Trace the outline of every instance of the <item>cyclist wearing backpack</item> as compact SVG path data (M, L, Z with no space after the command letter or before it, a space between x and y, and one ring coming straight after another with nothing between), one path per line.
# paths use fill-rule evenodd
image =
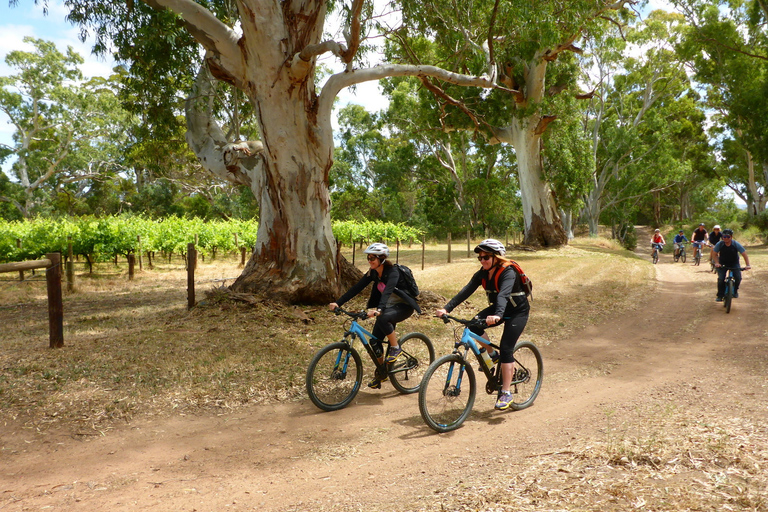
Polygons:
M514 372L513 354L515 346L528 321L530 305L522 285L522 279L512 265L510 260L505 257L506 251L502 243L494 239L486 239L474 248L482 267L474 274L467 285L441 309L436 310L436 316L441 317L452 310L467 299L479 286L483 286L488 296L490 306L478 313L477 317L486 319L486 324L490 327L504 325L500 343L500 354L491 354L492 359L497 360L501 357L502 388L494 408L501 410L508 409L513 400L510 390L510 386ZM473 332L488 339L482 328L472 328ZM485 345L486 350L492 347Z
M401 272L398 267L387 260L389 253L388 247L382 243L373 243L365 251L370 268L359 282L354 285L335 302L330 303L328 308L332 311L347 302L364 290L369 284L373 283L370 297L367 304L368 312L368 317L377 316L372 332L373 336L371 343L380 363L384 363L383 344L384 337L388 340L389 347L385 362L390 363L394 362L401 352L395 330L396 324L408 318L416 311L421 312L417 302L404 291L397 287L401 277ZM389 379L387 374L379 375L378 370L372 381L367 385L375 390L381 388L381 383Z

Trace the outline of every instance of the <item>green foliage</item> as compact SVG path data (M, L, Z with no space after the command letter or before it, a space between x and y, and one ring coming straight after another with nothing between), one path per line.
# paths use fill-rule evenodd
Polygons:
M142 216L122 215L97 218L90 216L76 218L48 219L42 218L26 221L0 221L0 261L20 261L40 258L46 253L59 251L66 254L71 239L73 253L87 256L93 261L108 261L116 255L123 255L140 250L147 252L160 252L168 254L186 254L188 243L194 243L196 234L198 239L197 250L202 254L233 252L244 246L251 247L256 243L257 222L238 220L206 222L199 219L190 219L174 216L155 221ZM238 244L235 246L235 232L238 236ZM17 240L21 240L21 247L17 247Z
M166 254L186 254L189 243L194 243L197 234L197 249L200 254L209 255L236 252L242 247L252 248L256 244L258 222L234 219L230 220L205 221L201 219L170 216L156 221L143 216L121 215L97 218L92 216L73 218L51 219L40 218L26 221L0 221L0 262L38 259L48 252L61 252L66 254L70 237L74 253L87 256L93 261L108 261L116 255L126 255L139 250L138 237L141 237L141 250L145 252L158 252ZM363 240L368 243L378 241L393 243L397 240L420 240L423 235L421 230L406 225L381 222L368 222L339 221L333 223L333 232L336 239L346 245ZM21 241L21 248L17 247L17 239Z
M395 224L382 222L378 221L374 222L366 221L362 222L348 221L338 221L333 223L332 229L336 240L348 246L355 242L362 240L369 243L382 241L386 243L392 243L398 240L403 241L412 239L416 240L420 240L423 234L422 230L401 224Z

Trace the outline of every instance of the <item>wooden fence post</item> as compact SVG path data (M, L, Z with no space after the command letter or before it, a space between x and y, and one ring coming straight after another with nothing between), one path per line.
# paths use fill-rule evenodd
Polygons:
M137 235L137 243L138 247L137 251L139 264L139 270L143 272L143 261L142 252L141 235Z
M354 267L355 263L356 244L357 243L355 243L353 239L351 240L352 252L352 264Z
M396 263L399 263L399 256L400 242L399 237L396 241Z
M63 337L63 308L61 284L61 253L50 253L45 256L52 263L46 270L46 278L48 298L49 318L49 330L50 348L59 348L64 346Z
M23 270L19 270L19 279L20 281L24 281L24 272ZM16 244L18 249L21 249L22 245L22 243L21 239L16 239Z
M72 247L71 236L68 236L68 256L66 264L66 272L67 288L68 292L74 292L75 289L74 284L74 270L73 251Z
M135 257L134 253L130 252L127 256L128 266L128 276L129 280L133 280L134 278L135 262Z
M452 233L448 232L447 242L448 250L447 259L447 263L451 263L451 255L452 257L451 250L451 234Z
M195 307L195 288L194 277L197 258L197 252L194 243L188 243L187 257L188 261L187 268L188 302L188 309Z
M422 249L421 266L421 270L424 270L425 264L425 249L426 235L425 235L422 241Z

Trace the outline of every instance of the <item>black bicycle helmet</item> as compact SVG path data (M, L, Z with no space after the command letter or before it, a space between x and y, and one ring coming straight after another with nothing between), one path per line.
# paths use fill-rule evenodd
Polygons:
M725 228L727 229L722 230L722 235L730 235L732 238L733 234L733 230L729 228Z

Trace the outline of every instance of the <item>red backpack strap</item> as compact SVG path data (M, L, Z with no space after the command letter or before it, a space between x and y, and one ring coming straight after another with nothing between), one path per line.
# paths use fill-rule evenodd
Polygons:
M511 266L513 263L505 261L501 264L494 274L494 282L496 290L494 291L499 292L499 285L498 285L501 274L503 274L507 267ZM484 277L482 280L482 285L484 289L487 289L487 283Z

